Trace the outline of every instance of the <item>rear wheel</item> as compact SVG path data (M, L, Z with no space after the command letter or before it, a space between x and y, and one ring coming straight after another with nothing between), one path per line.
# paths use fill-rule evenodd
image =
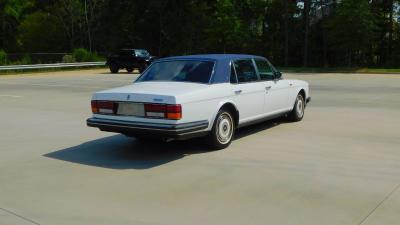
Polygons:
M296 99L293 109L288 116L289 120L295 122L301 121L303 119L304 115L305 105L305 101L303 95L299 93Z
M209 145L212 149L218 150L226 148L230 145L232 141L234 136L235 126L234 122L233 117L230 111L223 109L218 113L216 118L211 132L208 136L207 141Z
M128 73L132 73L134 69L131 67L129 67L126 69Z
M115 74L119 72L119 66L115 63L111 63L109 67L112 74L113 72Z

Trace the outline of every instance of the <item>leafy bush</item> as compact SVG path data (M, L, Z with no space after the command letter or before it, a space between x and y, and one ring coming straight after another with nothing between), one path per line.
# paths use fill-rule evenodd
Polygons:
M83 48L77 48L79 49L74 49L72 54L73 58L75 58L77 62L87 62L91 60L91 53L85 49Z
M0 65L6 65L8 60L7 54L4 50L0 50Z
M98 61L102 61L105 59L95 53L91 53L87 50L83 48L76 48L78 49L74 49L72 53L72 57L74 58L76 62L89 62Z
M76 60L73 55L67 54L68 55L64 55L62 59L62 63L72 63L76 62Z
M24 55L24 57L20 60L20 64L23 65L27 65L32 64L32 60L30 56L28 55Z
M106 60L105 57L101 56L100 56L96 53L92 53L91 57L91 61L96 62L104 61Z
M24 55L23 58L22 58L18 60L9 62L9 64L14 65L28 65L32 64L32 60L30 56L28 55Z

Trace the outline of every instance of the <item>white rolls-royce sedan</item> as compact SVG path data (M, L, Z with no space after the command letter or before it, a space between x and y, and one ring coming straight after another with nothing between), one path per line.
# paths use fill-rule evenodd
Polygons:
M131 137L146 139L181 140L196 137L204 137L212 149L222 149L228 147L232 141L236 129L241 127L277 117L286 116L293 121L299 121L303 119L305 107L310 100L309 84L304 81L283 79L281 73L276 70L266 58L252 55L202 55L171 57L157 60L140 75L131 85L95 93L92 99L91 105L93 117L87 120L87 126L96 127L103 131L120 133Z

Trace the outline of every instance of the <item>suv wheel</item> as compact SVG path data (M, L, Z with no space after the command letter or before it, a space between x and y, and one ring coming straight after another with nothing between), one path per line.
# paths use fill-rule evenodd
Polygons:
M112 74L113 73L115 74L119 72L119 68L117 64L115 63L111 63L109 67Z
M147 66L148 65L140 65L138 69L140 74L141 74L146 70Z

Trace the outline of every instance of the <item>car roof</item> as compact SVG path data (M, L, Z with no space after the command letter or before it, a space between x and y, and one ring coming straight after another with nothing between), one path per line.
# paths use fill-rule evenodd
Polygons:
M230 83L231 65L231 61L239 59L252 59L257 58L266 60L266 58L260 56L243 54L203 54L201 55L196 55L178 56L163 58L157 60L154 62L161 62L179 60L208 60L216 62L210 84L225 83Z
M120 49L120 51L138 51L136 50L141 51L148 51L144 49Z

